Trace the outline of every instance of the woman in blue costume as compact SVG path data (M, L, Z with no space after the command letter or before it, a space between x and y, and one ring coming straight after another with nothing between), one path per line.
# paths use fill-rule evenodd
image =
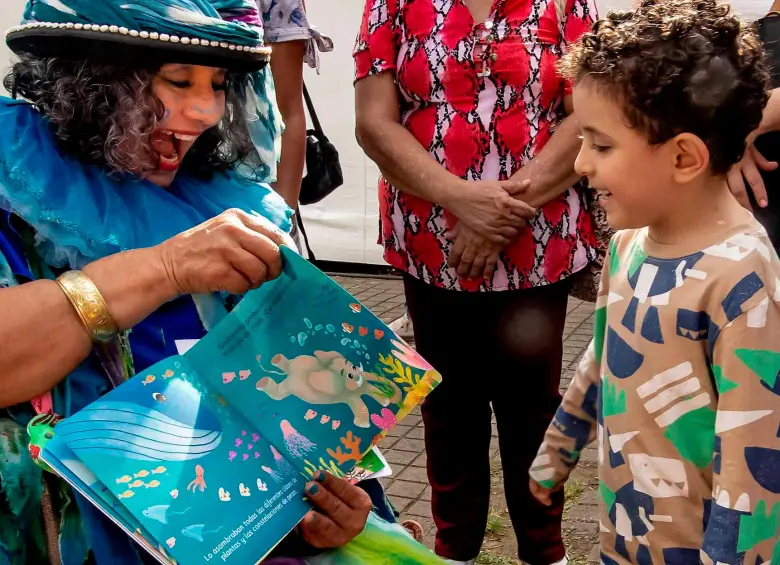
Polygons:
M266 184L274 178L281 127L254 0L30 0L21 26L8 31L7 42L20 58L4 83L15 99L0 98L0 565L48 563L140 564L145 558L132 541L52 475L34 465L35 445L30 445L27 426L37 413L68 417L133 374L177 352L177 341L199 339L245 292L280 274L280 245L288 244L291 211ZM281 555L344 545L364 529L372 500L359 488L325 475L312 499L320 510L310 514L278 550Z

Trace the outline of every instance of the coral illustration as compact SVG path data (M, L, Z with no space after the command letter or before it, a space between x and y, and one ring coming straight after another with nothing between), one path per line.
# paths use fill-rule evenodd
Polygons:
M347 451L342 451L342 447L338 447L335 451L329 448L328 447L327 453L342 465L349 461L359 462L361 459L360 445L361 441L359 437L355 437L350 430L346 435L347 436L341 438L341 442Z
M338 478L342 478L346 475L333 460L327 462L321 457L319 460L320 465L318 466L308 460L303 460L305 473L302 473L305 479L310 480L318 470L328 471L332 475Z

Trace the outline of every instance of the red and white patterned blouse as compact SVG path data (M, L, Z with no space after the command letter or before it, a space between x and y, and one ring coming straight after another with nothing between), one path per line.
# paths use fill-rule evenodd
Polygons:
M362 24L355 48L356 80L386 71L395 73L402 103L402 123L439 163L461 178L475 180L505 180L532 159L550 138L553 128L564 118L563 97L569 91L554 69L566 45L589 29L597 16L594 0L556 0L523 0L495 0L486 22L477 25L462 0L366 0ZM504 250L492 280L461 280L447 262L453 242L446 235L456 219L441 207L395 189L385 179L380 179L381 240L385 248L385 258L390 264L430 284L447 289L472 291L513 290L549 284L564 279L585 267L594 254L595 236L583 196L574 188L543 206L536 219Z

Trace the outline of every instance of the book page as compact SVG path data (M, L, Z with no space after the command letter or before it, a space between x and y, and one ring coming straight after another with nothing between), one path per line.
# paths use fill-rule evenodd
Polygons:
M420 402L440 381L440 375L382 322L327 276L291 250L282 248L284 267L280 277L247 294L237 307L205 337L187 352L186 357L210 385L249 420L266 438L307 477L320 468L343 477L377 442Z
M88 472L135 518L157 547L163 547L169 556L181 563L212 562L217 563L254 564L264 557L300 520L310 508L303 496L304 481L300 475L243 416L231 408L222 396L206 387L194 374L185 358L173 357L140 374L56 426L55 436L43 452L59 453L59 443L68 448ZM65 468L75 468L72 461Z

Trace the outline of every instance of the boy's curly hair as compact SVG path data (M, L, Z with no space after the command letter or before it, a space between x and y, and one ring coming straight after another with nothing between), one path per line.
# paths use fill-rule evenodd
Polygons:
M645 0L635 12L612 12L596 23L592 31L583 35L558 65L562 76L575 82L591 80L619 101L631 126L644 133L652 144L662 143L683 132L693 133L703 140L710 152L710 166L713 173L724 174L743 157L746 146L746 138L759 124L768 98L769 76L760 41L750 28L730 13L730 6L711 0Z

